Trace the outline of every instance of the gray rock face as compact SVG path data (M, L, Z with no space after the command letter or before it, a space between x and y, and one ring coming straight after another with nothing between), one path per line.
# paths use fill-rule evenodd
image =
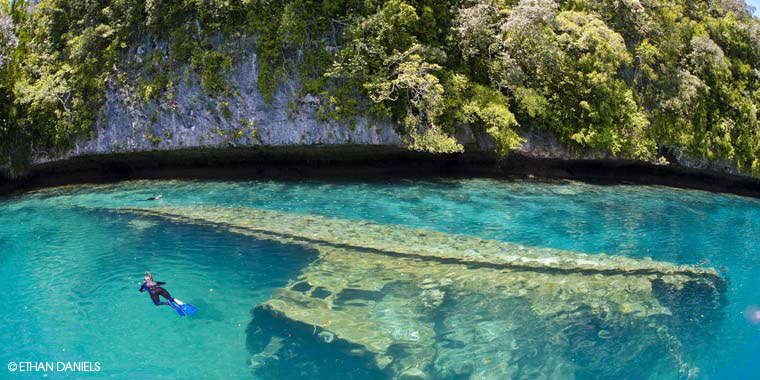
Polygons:
M390 121L379 121L366 117L359 117L354 124L319 119L317 111L321 99L310 94L300 95L300 82L293 78L283 78L270 104L265 101L257 86L258 71L257 58L252 46L236 63L227 76L232 95L225 97L211 95L202 89L199 76L187 67L179 68L173 75L182 79L173 89L173 99L166 98L145 102L131 89L112 85L106 93L106 99L96 123L96 132L91 139L78 142L70 152L58 157L38 158L37 163L83 155L156 150L167 150L194 147L266 146L332 144L344 144L401 145L401 139ZM138 47L133 59L138 62L147 49Z
M701 170L727 173L737 175L743 175L734 163L723 161L713 161L694 158L685 153L681 149L674 147L664 147L670 152L674 158L675 162L684 167Z
M537 158L572 160L591 160L595 159L614 160L618 159L608 153L596 151L589 149L573 149L559 141L556 136L547 131L531 129L520 133L525 140L523 146L516 152L528 157ZM735 164L727 161L698 159L690 156L678 147L666 146L661 146L660 151L665 153L669 161L657 164L667 164L676 165L685 168L744 176L748 176L740 172Z
M578 154L572 154L566 145L560 143L556 136L549 133L533 130L525 132L522 136L525 140L525 141L520 151L521 154L531 157L540 158L556 158L569 159L578 158Z
M359 144L397 146L402 145L402 139L390 120L376 120L367 116L359 117L352 124L319 117L320 98L311 94L302 94L297 72L281 79L271 103L265 101L257 86L259 68L253 39L236 40L236 63L226 76L231 96L211 95L202 88L200 77L187 65L176 68L170 74L175 84L171 91L158 100L144 101L136 89L135 80L131 80L132 85L122 86L114 82L106 92L106 100L96 121L96 128L91 138L81 140L68 152L33 159L37 164L84 155L194 148L213 148L263 146ZM586 149L574 149L560 142L551 132L527 128L520 132L526 142L515 153L534 158L574 160L593 159L616 160L607 153ZM688 168L741 175L732 163L694 159L675 147L663 147L673 164ZM493 138L484 132L475 132L465 126L460 126L454 136L470 150L493 151L495 146ZM147 42L132 49L131 60L140 65L150 64L147 58L150 53L157 54L167 61L169 48L167 42ZM225 43L224 37L218 36L216 44Z

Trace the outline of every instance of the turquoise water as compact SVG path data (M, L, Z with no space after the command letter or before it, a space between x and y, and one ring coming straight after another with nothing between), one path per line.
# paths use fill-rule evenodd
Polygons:
M528 245L594 253L607 253L725 269L729 281L725 314L706 344L698 338L682 343L702 349L695 365L701 369L698 378L721 379L760 378L760 327L745 319L744 310L760 302L760 201L741 197L658 187L626 186L598 186L568 182L518 182L477 179L436 180L206 182L162 181L139 181L110 185L73 187L44 190L0 201L0 286L4 289L0 320L0 362L98 361L102 370L94 373L44 373L50 378L178 379L333 378L382 378L353 359L307 346L279 350L273 364L252 370L249 358L268 342L255 341L250 311L317 257L314 250L262 241L208 227L116 215L92 207L146 206L139 200L163 191L165 205L216 205L254 208L396 224ZM151 270L173 295L200 308L199 314L182 320L166 307L154 307L146 294L137 293L144 270ZM676 378L674 374L644 360L630 378ZM1 370L0 378L41 378L41 374ZM295 349L311 351L309 355L296 355Z

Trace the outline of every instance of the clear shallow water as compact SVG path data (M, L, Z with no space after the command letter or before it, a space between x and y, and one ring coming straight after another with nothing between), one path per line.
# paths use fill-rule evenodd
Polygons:
M87 209L80 206L145 206L139 200L163 191L165 205L218 205L246 207L404 225L537 246L593 253L610 253L688 264L709 260L709 267L726 267L729 280L727 313L706 353L709 359L696 363L705 379L757 378L760 373L760 328L747 322L742 313L750 305L760 303L760 286L756 281L760 266L760 201L740 197L656 187L609 186L603 187L574 183L509 182L488 180L395 181L391 182L180 182L129 182L116 185L77 187L45 190L0 202L0 285L4 290L4 305L0 310L0 361L100 361L102 370L89 376L119 378L188 378L255 379L249 364L251 346L262 347L266 342L247 342L251 307L268 299L272 290L285 284L316 256L304 248L260 241L205 227L144 220ZM312 363L293 363L293 368L272 368L277 373L256 373L260 377L322 378L347 377L372 378L372 374L357 371L351 359L325 354ZM195 318L180 319L165 307L154 307L145 294L136 293L143 270L153 270L172 294L202 309ZM39 378L39 374L10 373L2 370L0 378ZM47 377L67 377L52 372Z

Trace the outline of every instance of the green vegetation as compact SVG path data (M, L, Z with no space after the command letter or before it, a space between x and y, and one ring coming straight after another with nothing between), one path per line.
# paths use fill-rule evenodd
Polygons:
M180 70L192 70L209 96L219 98L225 118L232 119L227 103L232 91L226 77L244 48L254 49L258 60L258 86L265 99L271 102L282 77L300 77L304 92L322 97L320 117L338 119L353 125L359 114L395 120L409 148L435 152L460 152L463 148L452 136L459 127L491 134L501 155L521 145L520 128L550 131L569 146L629 158L655 161L661 147L676 147L697 158L733 162L743 173L760 174L760 21L750 16L742 0L180 0L171 2L127 0L84 2L60 0L44 0L32 7L20 0L4 6L0 20L0 166L22 168L31 156L68 149L76 138L91 135L107 87L131 82L142 101L159 101L172 95ZM139 64L134 62L137 46L148 46ZM158 42L168 45L168 51L152 50Z

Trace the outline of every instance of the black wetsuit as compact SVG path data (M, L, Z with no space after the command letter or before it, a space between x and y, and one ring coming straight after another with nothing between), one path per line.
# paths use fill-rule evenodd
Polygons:
M163 305L169 305L169 302L160 302L159 295L163 296L167 300L173 301L173 299L167 290L159 286L165 284L165 282L145 282L140 286L139 292L143 292L146 290L148 290L152 300L156 306Z

